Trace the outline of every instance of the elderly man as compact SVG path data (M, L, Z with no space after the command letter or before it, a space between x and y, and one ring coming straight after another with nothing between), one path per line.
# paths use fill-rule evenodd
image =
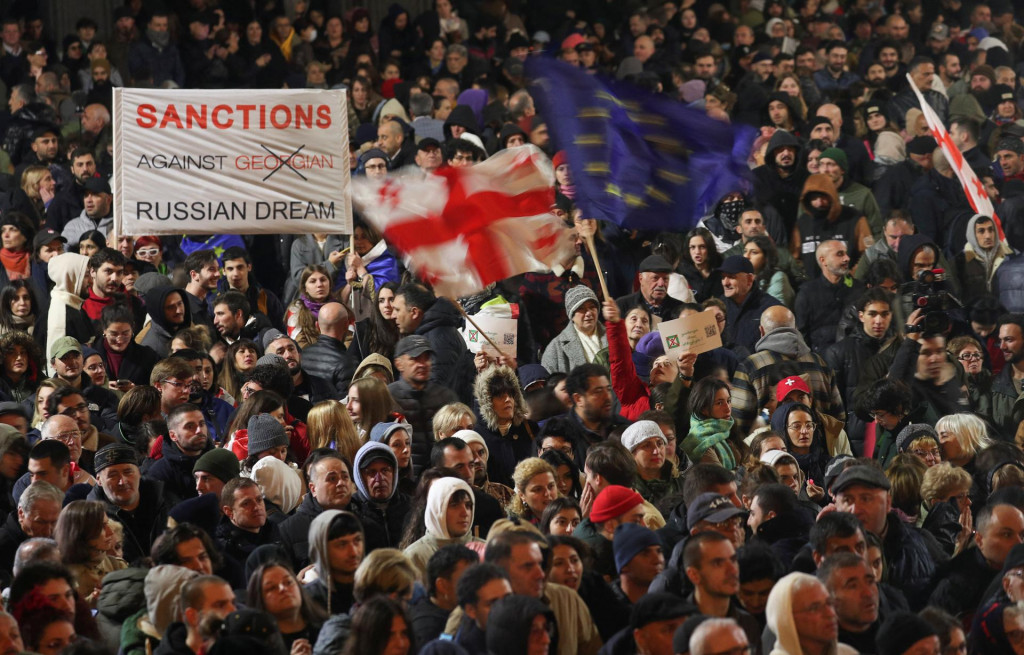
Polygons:
M638 305L645 307L655 318L655 325L662 320L667 320L673 317L673 313L683 304L668 295L669 276L674 270L670 263L659 255L650 255L640 262L639 271L640 291L616 299L616 303L624 317L630 309Z
M728 618L712 618L704 621L695 629L690 637L688 646L690 655L712 655L716 653L734 653L749 652L750 648L746 634L735 620ZM676 652L683 652L677 647Z
M723 341L724 345L740 355L753 353L760 337L755 326L764 311L770 307L782 305L777 299L763 291L755 283L754 269L750 261L742 256L729 256L717 270L721 275L726 307L726 326Z
M795 311L797 326L805 340L815 352L822 353L836 341L837 331L842 314L865 290L864 284L850 276L850 256L846 246L841 240L827 240L817 246L816 256L821 275L803 284L796 298Z
M862 555L844 552L826 558L819 567L817 576L835 600L835 608L839 628L838 637L840 641L853 647L863 653L875 653L875 638L883 619L879 614L880 602L878 581L873 570Z
M64 491L48 482L38 481L29 485L19 499L16 511L9 514L0 531L0 565L6 571L10 571L13 566L17 550L22 543L31 538L39 537L52 538L64 499ZM10 581L8 574L6 582Z
M779 580L769 595L766 611L768 627L777 640L772 655L856 655L857 651L846 645L838 642L838 623L832 598L824 584L811 575L797 572L788 575Z
M381 442L369 441L357 451L354 464L358 504L353 509L362 522L366 538L367 551L383 547L396 548L399 544L410 508L410 500L408 496L398 491L398 467L397 460L391 448Z
M122 444L109 444L96 452L95 467L99 484L89 494L88 499L102 502L109 517L118 521L124 526L124 559L131 562L141 557L148 556L153 543L166 527L169 501L163 492L163 483L142 478L137 462L137 455L132 447Z

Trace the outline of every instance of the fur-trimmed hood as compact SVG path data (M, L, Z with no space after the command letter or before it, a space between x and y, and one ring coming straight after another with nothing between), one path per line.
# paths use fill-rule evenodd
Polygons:
M515 389L515 408L513 418L513 425L521 424L526 418L528 408L524 398L518 378L513 370L506 366L498 366L488 368L477 376L474 385L474 396L479 406L480 415L489 429L498 431L498 420L492 405L492 396L491 389L494 382L500 380L504 385Z

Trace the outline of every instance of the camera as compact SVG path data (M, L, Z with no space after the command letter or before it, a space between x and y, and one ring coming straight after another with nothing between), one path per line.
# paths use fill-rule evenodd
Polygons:
M922 311L924 318L914 331L920 331L926 334L944 334L951 328L951 322L948 314L949 310L961 307L961 303L950 293L948 285L945 279L944 269L923 270L918 273L915 280L910 283L913 307Z

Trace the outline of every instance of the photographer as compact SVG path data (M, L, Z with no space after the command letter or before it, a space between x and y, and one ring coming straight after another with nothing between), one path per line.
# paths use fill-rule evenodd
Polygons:
M914 405L924 405L926 422L931 424L942 416L970 410L966 385L961 378L962 373L950 359L946 349L946 334L925 330L927 314L921 309L916 309L909 315L905 329L907 335L897 352L888 378L905 381L911 390Z

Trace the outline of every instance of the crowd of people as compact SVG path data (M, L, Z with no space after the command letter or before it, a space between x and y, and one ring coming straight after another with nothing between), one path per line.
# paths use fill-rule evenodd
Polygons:
M334 0L128 2L108 15L81 18L66 37L53 33L36 1L8 3L0 25L0 403L0 584L0 652L91 655L211 655L239 647L282 655L366 654L927 655L1024 653L1024 103L1024 13L1009 0L664 0L435 1L423 12L392 4L383 16ZM112 87L172 88L331 88L347 94L351 173L379 180L473 165L504 149L533 146L552 158L552 209L576 247L550 270L519 274L459 300L438 296L358 213L351 239L327 234L130 236L113 234ZM660 95L716 120L760 128L748 154L751 175L709 207L676 208L703 216L687 233L632 231L587 217L575 180L591 172L554 148L577 135L550 134L523 72L527 59L547 57ZM666 349L660 323L710 312L723 342L710 350ZM517 321L515 354L476 344L460 311ZM995 216L974 212L956 173L969 168L994 205ZM948 130L954 162L938 147L908 77Z

